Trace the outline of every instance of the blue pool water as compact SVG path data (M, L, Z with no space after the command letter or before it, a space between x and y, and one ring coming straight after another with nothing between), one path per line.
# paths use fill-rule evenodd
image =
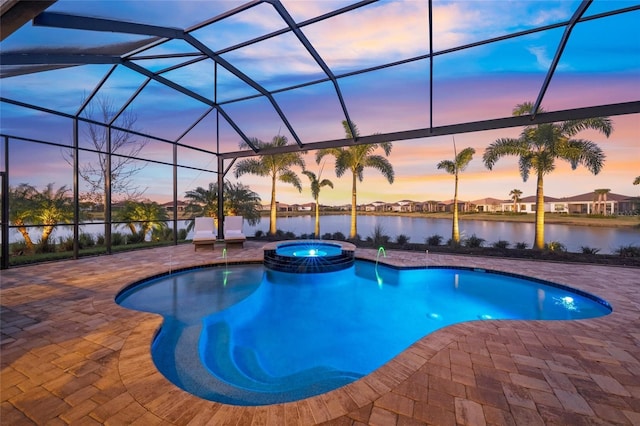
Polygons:
M322 243L315 242L307 244L297 242L295 243L286 243L278 245L275 253L282 256L305 257L311 257L334 256L340 255L342 251L342 247L338 244Z
M164 322L152 345L152 356L157 367L169 380L190 393L209 400L238 405L262 405L298 400L340 387L374 371L425 335L448 325L470 320L513 319L570 320L605 316L612 311L607 303L593 296L549 283L480 270L444 268L397 269L357 260L352 267L343 271L314 274L297 274L268 270L258 265L201 268L172 274L132 286L118 295L117 302L127 308L162 314Z

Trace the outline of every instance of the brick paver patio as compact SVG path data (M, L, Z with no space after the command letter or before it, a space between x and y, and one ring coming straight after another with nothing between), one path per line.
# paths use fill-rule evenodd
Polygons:
M602 296L612 304L615 312L603 318L574 321L476 321L447 327L425 337L384 366L364 378L332 392L296 402L258 407L240 407L205 401L176 388L155 369L150 354L150 341L161 323L159 316L127 310L115 304L114 297L122 287L144 277L177 268L222 261L221 250L195 252L189 244L106 256L16 268L1 272L1 423L8 425L106 424L165 425L296 425L319 424L342 425L362 424L377 425L584 425L640 425L640 269L628 268L390 251L384 261L396 265L440 265L469 266L517 273L565 284ZM248 241L243 249L229 250L229 261L262 259L262 244ZM374 259L376 251L357 249L357 257Z

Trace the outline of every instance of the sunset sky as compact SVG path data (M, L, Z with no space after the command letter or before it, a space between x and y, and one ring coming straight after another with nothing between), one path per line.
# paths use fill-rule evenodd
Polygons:
M428 12L427 1L380 1L336 17L300 28L336 77L348 111L363 136L429 127L429 61L422 60L354 76L351 72L429 53ZM536 100L565 27L434 56L433 126L509 117L515 104ZM535 175L523 183L518 171L516 158L501 158L491 172L482 163L483 150L497 138L518 136L522 128L508 129L395 142L389 160L395 169L395 182L391 185L375 170L366 168L364 182L358 184L358 202L413 200L446 200L453 197L453 177L435 167L440 160L453 159L453 137L458 150L472 146L477 153L460 178L459 197L465 201L488 197L507 199L512 188L521 190L524 196L535 195ZM640 100L640 9L632 12L579 23L573 31L541 106L548 111ZM267 90L275 91L274 98L303 143L345 138L341 123L345 116L331 82L278 92L297 84L325 78L323 70L290 32L221 54L223 58ZM570 19L580 1L434 0L433 48L435 53L472 43ZM572 171L567 163L558 162L556 171L545 178L545 195L562 198L608 187L613 193L638 197L640 188L631 184L640 173L640 114L612 117L615 129L609 138L595 132L582 132L578 137L596 142L607 154L603 170L595 177L584 166ZM100 1L60 0L47 10L186 29L244 3L224 1ZM73 114L110 69L111 65L86 65L58 70L6 77L4 65L0 91L2 97ZM209 107L153 80L128 107L138 118L136 126L140 131L176 141ZM246 135L266 141L281 133L294 143L294 138L265 97L224 104L229 100L254 95L256 91L229 73L218 68L217 100ZM0 43L2 53L42 48L75 51L98 46L145 40L147 36L31 26L30 22ZM265 3L190 33L215 52L286 27L283 20L270 4ZM10 185L26 182L42 187L49 182L70 185L73 179L59 147L10 142ZM0 133L66 144L72 142L71 120L26 110L4 102L0 104ZM199 95L214 99L213 61L207 60L161 74ZM147 78L121 65L104 84L102 92L119 109ZM137 177L148 198L162 202L171 200L171 168L149 163ZM335 188L323 188L319 197L322 204L350 204L351 175L336 178L332 159L328 157L321 176L333 181ZM352 1L282 1L293 19L298 23L353 3ZM179 142L215 151L215 113L210 114ZM179 172L178 195L214 180L214 174L188 170ZM307 176L300 174L304 189L302 193L282 183L277 188L279 202L312 202ZM180 149L179 162L206 170L217 167L215 157ZM187 54L197 51L185 42L175 39L140 54ZM226 122L220 121L220 152L236 151L241 139ZM636 1L595 0L584 16L638 5ZM155 73L191 58L138 59L133 62ZM171 162L170 143L150 142L141 153L149 158ZM269 179L246 175L239 179L268 202L270 195ZM305 156L307 168L317 174L320 170L311 152Z

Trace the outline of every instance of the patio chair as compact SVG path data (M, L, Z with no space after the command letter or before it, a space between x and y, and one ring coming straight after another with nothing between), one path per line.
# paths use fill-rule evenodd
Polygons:
M202 246L211 245L213 249L217 237L214 220L212 217L196 217L195 221L193 239L192 241L194 245L194 251L197 251L198 247Z
M246 240L246 236L242 232L243 220L243 216L226 216L224 220L224 237L225 243L227 247L232 246L238 246L243 247L244 241Z

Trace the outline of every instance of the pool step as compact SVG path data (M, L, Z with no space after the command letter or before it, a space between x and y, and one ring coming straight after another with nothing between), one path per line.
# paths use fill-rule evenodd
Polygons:
M308 395L308 390L313 389L315 393L322 393L344 385L359 379L363 375L338 370L328 367L317 367L283 376L275 376L266 371L260 362L254 350L248 347L232 346L232 338L227 322L220 321L207 326L200 344L200 354L204 364L209 372L219 379L229 384L242 389L263 394L284 395L290 395L293 400L299 395Z

